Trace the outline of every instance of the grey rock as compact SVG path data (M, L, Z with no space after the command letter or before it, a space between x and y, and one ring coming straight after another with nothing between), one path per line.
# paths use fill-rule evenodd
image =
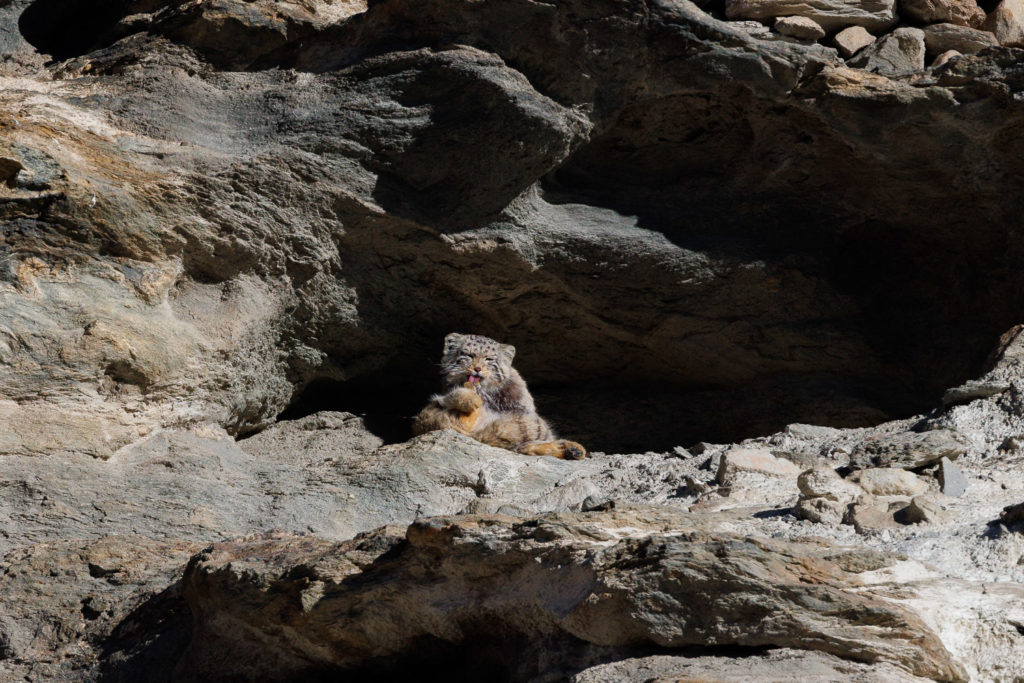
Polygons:
M960 497L966 492L968 485L968 481L956 465L947 458L940 459L940 466L937 474L941 486L941 490L945 495L953 497Z
M902 504L894 510L892 505L883 501L868 499L850 505L843 516L843 523L852 525L859 534L867 535L875 532L898 528L900 525L896 520L895 514L906 508L906 504Z
M925 44L923 30L904 26L884 36L848 61L851 66L887 76L897 76L924 69L925 64Z
M872 467L897 467L905 469L912 469L924 466L937 461L944 457L954 461L966 452L966 447L953 431L943 429L938 429L922 432L906 432L878 437L858 444L851 453L850 460L851 466L861 469Z
M987 398L1001 394L1008 390L1010 386L1009 382L1001 381L970 380L962 385L948 389L943 396L942 402L944 406L949 406L963 404L979 398ZM961 41L957 39L947 41L946 38L955 36L964 29L958 27L956 32L941 30L930 30L934 27L925 27L925 33L928 50L936 54L954 50L958 54L970 54L991 45L985 38L967 36L975 41L966 46L970 49L964 50L955 45ZM976 31L974 33L984 36L988 32Z
M821 524L836 525L842 523L846 517L850 501L838 501L823 497L801 497L792 511L797 518Z
M731 19L752 19L763 20L777 17L798 16L813 20L826 31L832 31L851 26L861 26L867 29L881 31L889 28L896 23L896 12L895 3L887 0L772 0L756 2L752 0L726 0L726 16Z

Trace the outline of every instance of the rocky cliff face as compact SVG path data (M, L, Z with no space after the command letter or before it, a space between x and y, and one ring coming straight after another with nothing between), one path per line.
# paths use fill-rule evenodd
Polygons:
M1015 325L1024 306L1020 229L1020 32L1013 3L760 2L463 0L98 2L10 0L0 11L0 506L4 511L0 672L39 679L198 680L353 674L388 677L429 665L458 676L589 681L712 675L868 680L1011 680L1024 666L1020 514L1001 510L1021 501L1022 377ZM563 435L585 442L596 456L578 463L518 456L444 433L408 441L407 420L434 388L439 339L454 330L490 335L519 347L516 364Z

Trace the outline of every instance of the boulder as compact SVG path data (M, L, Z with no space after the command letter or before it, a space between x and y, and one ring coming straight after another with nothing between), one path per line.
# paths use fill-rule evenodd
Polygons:
M949 521L950 515L944 510L939 502L930 496L923 495L914 497L909 504L902 512L903 519L908 523L944 523Z
M733 447L722 454L717 471L716 480L723 485L730 483L738 474L746 472L781 477L796 477L800 471L799 467L788 460L776 457L767 449Z
M858 578L867 568L878 571L895 560L874 554L862 557L819 540L791 541L745 538L705 528L699 516L653 509L617 507L611 511L548 516L530 522L497 516L422 519L402 533L393 526L340 544L287 535L264 536L212 546L191 560L183 581L185 602L196 619L195 637L174 668L185 677L246 678L270 669L283 678L303 671L346 672L350 677L393 674L449 648L462 656L438 659L433 671L458 678L486 661L517 681L537 678L541 652L576 652L575 662L603 659L644 646L675 648L708 644L810 649L862 662L889 663L920 676L963 681L965 674L933 632L910 608L883 598ZM554 678L560 671L549 663L543 675Z
M886 76L897 76L924 69L925 47L923 30L904 26L881 38L860 52L848 62L851 66Z
M797 481L799 490L803 496L810 498L820 497L839 502L848 502L862 495L863 491L855 485L841 478L832 468L825 466L819 466L801 473Z
M899 10L900 15L925 24L944 22L967 27L979 27L986 19L985 12L980 8L975 0L899 0Z
M901 525L896 521L895 515L906 507L907 503L892 503L871 499L866 499L850 505L843 518L843 523L854 526L857 533L865 535L884 530L897 528Z
M774 28L778 33L804 40L816 41L825 36L825 30L817 23L811 19L805 17L795 16L777 18L774 24Z
M946 51L954 50L962 54L973 54L985 48L998 46L998 42L992 33L950 23L941 23L927 26L923 28L927 56L934 57ZM1009 385L992 382L983 382L975 380L949 390L943 395L943 405L952 405L966 402L974 399L995 395L1005 390Z
M937 475L940 485L942 493L951 497L958 497L963 495L966 491L969 485L967 479L956 465L947 458L941 458Z
M876 38L861 26L851 26L840 31L833 37L833 42L842 57L848 59L862 49L875 42Z
M993 33L1000 45L1008 47L1024 47L1024 0L1002 0L987 16L981 27L983 30ZM1000 359L1002 362L1017 361L1014 365L1019 365L1019 351L1011 351ZM1015 338L1019 336L1019 327L1018 334L1011 335Z
M912 472L899 468L868 468L857 472L851 477L867 493L878 496L914 496L928 490L927 482Z

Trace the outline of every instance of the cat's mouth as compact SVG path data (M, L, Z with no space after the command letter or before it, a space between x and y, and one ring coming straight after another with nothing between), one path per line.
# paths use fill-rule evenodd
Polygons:
M468 378L468 382L475 384L481 382L482 378L482 374L475 372L469 374Z

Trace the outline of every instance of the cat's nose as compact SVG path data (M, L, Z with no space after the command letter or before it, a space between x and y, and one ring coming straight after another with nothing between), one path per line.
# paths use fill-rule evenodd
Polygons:
M475 372L479 372L481 371L481 367L477 366L475 366L474 369Z

